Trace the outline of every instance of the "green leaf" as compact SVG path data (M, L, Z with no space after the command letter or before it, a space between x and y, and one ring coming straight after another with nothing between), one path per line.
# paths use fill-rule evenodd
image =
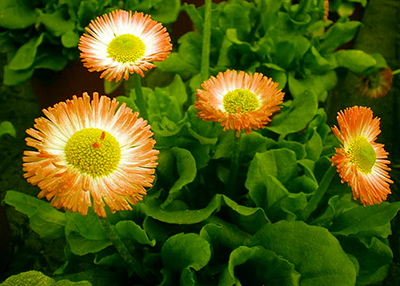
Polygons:
M201 60L202 48L202 36L195 32L188 32L179 38L178 42L179 46L179 54L182 59L189 64L193 66L198 70L200 70Z
M350 41L356 34L361 23L357 21L350 21L345 23L337 22L328 29L326 33L323 34L320 38L321 41L319 47L319 52L322 54L328 54L334 52L337 48L346 43Z
M164 208L169 205L172 201L180 196L180 192L183 187L190 183L195 179L197 172L196 166L196 162L192 155L188 150L176 147L173 147L171 150L176 159L177 166L179 177L179 179L177 180L169 191L168 197L165 201L160 207Z
M11 122L7 121L2 121L0 124L0 136L5 135L3 134L8 134L15 138L16 138L16 131L14 127Z
M35 37L31 39L27 43L20 47L10 62L8 66L9 69L14 70L23 70L28 68L31 67L34 62L37 51L38 46L42 43L43 39L43 35L42 33L39 37Z
M375 58L360 50L342 50L333 54L329 59L334 67L343 67L348 69L354 73L361 74L370 68L377 64Z
M274 252L280 257L294 264L295 270L301 274L301 286L313 286L326 285L327 281L332 285L351 286L355 285L356 279L356 272L354 264L343 250L335 237L329 233L328 229L308 225L303 222L297 221L288 222L284 221L280 221L274 224L265 224L246 244L250 247L259 245Z
M296 96L290 106L282 109L282 112L274 116L272 120L271 126L265 128L277 133L280 134L287 134L297 132L305 128L308 123L313 119L317 112L318 106L317 97L315 93L310 91L307 91L303 93Z
M82 256L91 253L96 253L104 249L112 244L104 232L98 220L98 217L90 207L88 214L84 216L78 213L72 213L68 212L66 215L67 221L65 229L66 236L68 244L72 253L76 255Z
M247 231L252 232L260 227L269 221L262 209L243 206L238 204L222 194L216 194L205 208L194 210L170 210L167 208L163 210L160 208L161 202L148 196L144 200L144 204L140 204L146 214L146 215L162 222L173 224L193 224L201 222L209 218L214 213L220 210L221 206L226 206L230 209L231 217L235 217L236 221L236 225Z
M385 202L380 204L366 207L360 206L346 211L334 220L330 230L335 235L343 235L347 236L352 235L372 235L386 238L391 232L389 223L396 215L400 208L400 202L389 203Z
M211 257L211 245L205 239L200 237L198 234L192 233L185 234L181 233L173 236L168 239L164 244L161 250L161 254L163 263L165 267L169 268L178 272L182 271L186 268L190 267L197 271L201 269L210 261Z
M34 65L35 69L39 68L43 68L50 69L55 71L59 71L63 69L68 63L68 59L59 53L55 51L51 51L49 52L43 53L39 55L39 53L36 57Z
M115 229L121 239L128 240L132 240L137 242L141 244L147 244L145 245L155 246L156 242L155 240L150 240L145 231L138 225L135 222L131 221L120 221L115 225Z
M73 30L75 28L76 22L71 19L66 20L65 17L66 19L68 13L67 13L66 9L60 9L51 14L43 13L41 11L40 15L41 21L48 31L50 31L54 36L58 37L69 31Z
M321 138L317 131L316 127L310 129L311 133L310 131L309 137L310 137L306 144L305 143L305 147L307 154L306 159L311 159L309 160L317 161L319 158L322 152L323 148L323 143Z
M229 1L223 7L219 15L218 22L220 27L224 32L228 29L236 29L237 31L238 38L243 40L247 38L251 30L251 23L250 19L251 13L254 8L254 4L243 1Z
M79 36L75 31L71 30L69 31L68 31L61 36L61 42L64 47L69 48L74 48L78 46L79 38Z
M16 208L16 210L25 214L30 218L30 228L45 239L55 239L64 237L64 228L66 225L66 217L64 213L57 210L48 203L34 197L15 191L7 191L4 201L8 204Z
M95 19L97 6L95 2L89 1L81 1L79 5L79 7L77 13L78 18L80 27L87 27L90 22L90 21Z
M167 59L161 62L157 63L157 67L161 69L166 72L177 73L184 78L188 78L193 76L199 73L199 67L184 60L181 54L182 53L172 52Z
M356 237L345 237L339 236L339 240L344 250L349 254L354 256L358 260L360 268L357 278L357 285L376 285L385 279L388 273L389 266L393 258L393 254L391 249L387 240L381 240L375 237L357 239Z
M283 285L290 286L300 285L300 274L295 269L294 265L285 259L278 256L275 252L266 249L261 246L255 246L250 248L245 246L240 246L230 254L228 266L221 276L219 282L218 286L249 285L264 285L279 286ZM239 280L241 284L236 281Z
M4 75L3 82L5 85L14 86L18 85L28 80L33 75L34 71L34 67L31 67L27 69L23 70L13 70L9 69L8 65L4 65Z
M181 5L181 1L179 0L162 0L154 3L154 5L148 14L150 14L154 20L167 24L169 23L173 23L176 21L180 11Z
M305 148L304 145L298 142L294 141L281 140L279 141L278 142L278 147L280 148L284 148L289 149L295 152L297 160L300 160L305 158L307 153Z
M14 275L13 275L8 278L2 283L0 285L3 286L14 286L21 285L19 286L27 285L25 286L32 285L39 285L48 286L53 285L55 281L51 278L45 275L41 272L33 270L25 272L24 272Z
M0 26L7 29L22 29L34 24L36 20L36 14L35 10L30 8L26 7L25 2L27 1L19 0L2 0L0 3Z

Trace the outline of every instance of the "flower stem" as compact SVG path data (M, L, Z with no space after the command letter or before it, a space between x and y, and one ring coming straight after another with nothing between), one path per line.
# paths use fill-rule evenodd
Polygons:
M148 121L148 115L144 98L143 93L141 82L141 76L138 74L134 73L132 77L133 77L135 91L136 93L136 104L139 109L140 115L143 118Z
M230 171L229 179L227 184L226 185L226 194L231 194L231 198L236 196L236 187L237 177L239 166L240 151L241 139L241 133L239 133L239 137L235 136L233 140L232 153Z
M330 166L330 167L325 174L320 183L317 189L311 198L306 207L303 211L299 216L299 220L307 221L312 212L316 209L321 200L326 192L333 178L336 173L336 167L334 166Z
M212 4L212 0L205 0L205 6L203 32L202 52L201 71L201 76L203 81L207 80L209 77L209 60L210 50L211 28L211 16Z
M139 261L131 255L129 251L116 232L114 226L112 226L108 218L104 218L98 217L98 220L104 232L107 236L124 261L129 265L129 269L135 271L137 275L145 281L148 279L148 275Z
M400 69L396 69L398 70L392 71L392 75L396 75L396 74L400 73Z

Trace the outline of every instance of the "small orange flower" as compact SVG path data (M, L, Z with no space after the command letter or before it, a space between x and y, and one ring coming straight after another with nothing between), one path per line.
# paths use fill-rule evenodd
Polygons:
M43 111L47 118L41 117L36 119L34 127L26 131L31 137L26 138L27 144L38 151L24 151L23 164L24 177L33 185L38 185L41 190L38 197L46 197L54 207L66 209L86 215L89 207L93 203L95 212L102 217L106 217L105 206L107 204L112 213L121 210L132 210L131 205L135 205L146 193L145 187L152 187L157 159L158 151L153 149L155 142L151 137L152 133L147 122L123 104L118 108L119 103L105 96L99 97L98 93L94 93L92 102L87 92L81 97L59 103Z
M323 20L325 23L328 19L329 13L329 0L325 0L324 7L325 5L325 12Z
M390 90L392 85L393 76L391 68L383 68L368 76L363 76L359 78L363 83L356 86L359 90L361 95L370 98L378 98L386 96Z
M336 149L336 153L331 159L332 164L337 167L342 183L347 182L352 189L354 199L360 198L361 202L364 206L378 204L387 199L387 195L391 193L389 183L393 183L387 171L390 171L389 165L388 154L384 149L384 145L374 142L380 132L380 118L373 118L373 113L370 108L354 106L339 112L337 117L339 129L335 126L331 129L343 145Z
M144 76L144 72L156 66L149 62L156 61L162 61L166 59L171 51L172 47L169 35L165 28L159 23L151 19L149 15L145 15L137 12L134 13L121 10L117 10L96 19L96 21L92 21L86 29L89 34L82 34L78 48L82 51L81 57L85 67L91 71L103 71L100 77L104 77L110 81L114 79L118 82L123 76L126 81L129 77L129 74L136 73Z
M206 121L222 122L221 123L225 130L236 130L236 134L238 138L242 129L248 133L259 128L263 128L270 121L273 113L280 110L284 95L282 91L277 88L278 84L260 73L248 74L243 71L238 72L233 70L228 70L224 73L220 72L216 77L212 77L201 84L202 89L198 89L196 95L198 100L194 105L198 112L197 116Z

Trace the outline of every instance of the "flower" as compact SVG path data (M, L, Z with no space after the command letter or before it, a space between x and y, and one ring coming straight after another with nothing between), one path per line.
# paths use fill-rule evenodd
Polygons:
M391 68L383 68L370 75L366 76L361 76L360 79L362 83L356 86L359 90L361 95L370 98L378 98L386 96L390 90L392 85L393 76Z
M360 198L361 202L364 206L378 204L387 199L387 195L391 193L389 183L393 183L387 171L390 171L388 157L388 153L383 149L384 145L374 142L381 131L379 125L381 120L377 117L373 118L373 113L371 108L354 106L339 112L337 117L339 129L335 126L331 129L343 145L339 148L336 148L336 153L330 160L334 166L337 166L337 171L341 178L342 183L347 182L352 189L354 199Z
M47 118L41 117L36 119L34 127L27 130L27 134L31 136L26 138L27 144L38 151L24 151L23 164L24 177L33 185L38 185L41 190L38 197L46 197L54 207L66 209L86 215L92 199L95 213L102 217L106 217L105 203L113 213L120 210L132 210L131 205L135 205L146 193L145 187L152 187L157 159L158 151L153 149L155 142L151 137L152 133L148 124L123 103L118 109L119 103L105 96L99 97L98 93L94 93L92 101L86 92L82 97L73 96L72 100L59 103L43 111Z
M159 23L151 19L149 15L145 15L137 12L134 13L121 10L117 10L96 19L96 21L92 21L86 29L89 34L82 34L78 47L82 51L81 56L85 66L91 71L103 71L100 77L104 77L111 82L115 78L117 83L123 76L126 81L129 77L129 73L136 73L144 76L144 72L156 66L150 61L162 61L166 59L171 51L172 47L169 35L165 28Z
M239 136L242 129L248 133L259 128L264 128L264 125L271 121L271 115L276 111L280 110L281 106L277 106L283 102L284 93L276 87L279 85L260 73L248 74L243 71L228 70L224 73L220 72L216 77L212 77L201 84L202 89L198 89L196 95L198 100L194 105L198 112L197 116L206 121L222 122L221 123L225 130L236 130L236 135Z
M325 23L328 19L329 13L329 0L325 0L324 6L325 10L324 17L323 16L323 20Z

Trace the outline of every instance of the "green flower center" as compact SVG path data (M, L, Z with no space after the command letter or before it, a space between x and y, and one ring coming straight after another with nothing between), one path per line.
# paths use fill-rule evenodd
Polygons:
M360 171L365 174L371 173L373 167L376 161L376 153L374 149L365 137L360 136L356 138L353 142L351 142L349 147L347 151L351 158L351 162L355 164Z
M123 63L130 62L135 62L144 55L145 51L145 45L140 38L130 34L125 34L117 37L112 40L109 44L107 48L108 56L119 62Z
M69 139L64 149L66 155L66 159L69 164L73 166L81 172L89 175L93 177L105 176L111 173L116 169L121 157L121 149L118 141L109 133L97 128L87 128L75 132Z
M226 94L223 99L223 104L224 108L228 113L232 114L239 113L243 113L256 110L259 106L259 101L256 95L247 89L237 89L232 91L231 91Z

